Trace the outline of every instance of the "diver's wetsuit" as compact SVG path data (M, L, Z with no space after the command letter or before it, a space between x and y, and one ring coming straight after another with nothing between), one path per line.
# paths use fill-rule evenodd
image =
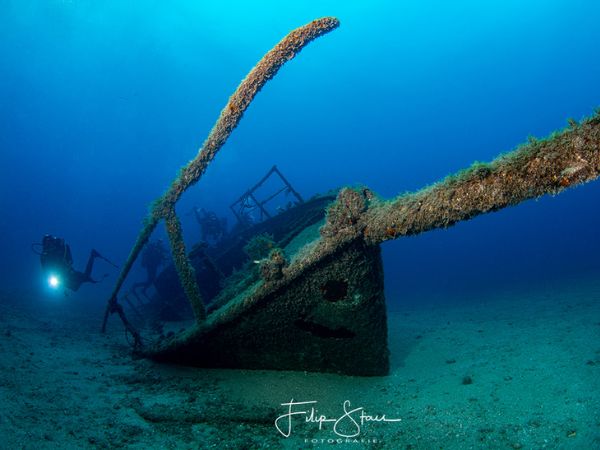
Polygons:
M201 229L201 237L202 241L209 243L209 242L213 245L217 243L225 236L227 228L227 218L219 218L214 212L205 210L204 208L194 208L193 212L198 223ZM203 213L201 216L199 212Z
M73 260L70 247L63 239L48 235L43 238L42 245L43 249L40 257L43 270L50 272L55 272L60 275L65 287L76 292L84 282L96 283L97 281L91 278L91 274L93 267L94 259L101 255L94 249L92 249L86 265L85 272L76 271L73 267Z

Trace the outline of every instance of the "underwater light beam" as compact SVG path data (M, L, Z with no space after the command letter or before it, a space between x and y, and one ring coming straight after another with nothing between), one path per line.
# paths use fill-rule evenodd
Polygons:
M53 274L51 275L50 275L48 279L48 283L51 288L55 289L59 287L61 283L59 277Z

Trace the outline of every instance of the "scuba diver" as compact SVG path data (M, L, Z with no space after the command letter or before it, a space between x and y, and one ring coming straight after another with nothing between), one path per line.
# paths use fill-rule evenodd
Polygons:
M203 208L194 207L193 212L201 230L201 239L209 244L214 245L218 243L227 233L227 219L218 217L215 212L206 210Z
M141 265L147 270L147 278L145 282L141 282L135 283L130 290L137 296L136 289L142 288L142 293L147 297L146 290L153 285L156 279L158 268L166 262L167 251L161 238L159 240L148 244L142 254Z
M64 239L47 234L42 238L40 257L40 261L43 269L48 275L48 281L51 287L56 288L62 285L68 289L76 292L84 282L97 283L91 276L94 262L96 258L102 259L115 267L116 265L104 257L94 249L92 249L84 272L79 271L74 269L72 256L70 246L66 244Z

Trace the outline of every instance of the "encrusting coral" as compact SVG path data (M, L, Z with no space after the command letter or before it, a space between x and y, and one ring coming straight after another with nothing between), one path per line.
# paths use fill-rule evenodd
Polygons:
M160 220L169 218L177 201L187 189L198 181L210 163L238 124L247 108L255 96L270 79L274 77L283 64L292 59L311 41L331 31L339 26L339 21L332 17L325 17L314 21L291 32L263 57L244 79L230 98L195 159L185 166L164 195L155 201L151 210L121 271L109 300L104 319L102 329L105 330L108 315L116 311L117 295L136 259ZM194 278L187 259L183 242L180 236L169 236L177 268L187 294L193 294L192 303L196 302L195 313L197 319L202 320L205 316L202 303L197 301L200 294Z
M283 278L283 269L289 264L283 250L279 248L275 248L270 253L268 257L259 262L260 273L262 278L265 282L271 282Z
M292 264L288 269L290 273L301 270L353 240L360 239L369 245L376 245L388 240L421 233L437 228L445 228L478 215L499 210L547 194L556 194L570 187L594 180L600 176L600 109L594 115L577 123L570 121L569 127L544 139L529 139L528 142L488 163L478 163L431 186L416 192L402 195L395 199L386 201L379 200L369 189L342 189L328 211L327 220L321 231L322 239L314 246L314 250L301 261L297 261L299 269Z
M271 251L276 246L273 235L267 233L263 233L255 236L247 242L243 249L246 254L252 261L260 260L267 257Z
M204 320L206 315L202 298L195 276L195 271L187 256L182 233L182 227L174 209L171 209L165 219L167 232L176 269L182 284L185 293L192 307L196 320L200 321Z
M430 187L412 194L404 195L391 201L374 203L360 220L364 239L368 244L377 244L387 240L420 233L436 228L443 228L485 213L494 211L547 194L556 194L570 187L596 179L600 174L600 115L596 114L578 124L571 122L570 127L543 140L535 140L523 145L514 151L501 156L487 164L478 164L456 175L449 177Z

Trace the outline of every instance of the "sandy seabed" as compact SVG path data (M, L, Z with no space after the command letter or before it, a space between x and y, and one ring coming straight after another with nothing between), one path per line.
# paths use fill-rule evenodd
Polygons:
M392 368L389 376L368 378L293 372L199 369L159 365L147 360L133 360L118 318L111 318L109 332L103 335L98 332L102 309L85 305L82 298L48 303L29 295L1 294L0 312L0 448L14 449L147 448L185 449L206 448L296 448L477 449L600 448L600 280L586 279L497 292L473 293L446 299L429 299L404 305L396 298L388 319ZM306 422L303 414L292 417L290 437L285 437L275 428L275 419L288 411L282 404L293 400L318 402L294 407L294 411L316 409L316 415L340 421L335 435L332 422ZM402 421L359 423L361 413ZM344 401L351 402L347 409L364 408L342 418ZM279 423L284 432L289 430L285 416ZM340 437L358 432L358 437Z

